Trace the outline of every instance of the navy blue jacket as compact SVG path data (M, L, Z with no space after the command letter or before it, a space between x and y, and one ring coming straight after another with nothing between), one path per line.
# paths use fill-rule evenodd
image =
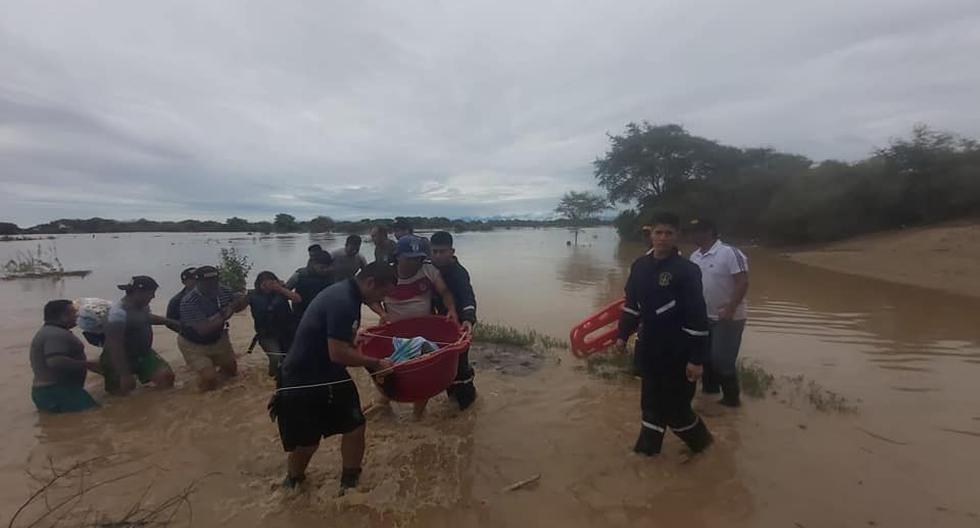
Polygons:
M437 267L453 297L460 322L468 321L474 324L477 320L476 309L477 304L468 271L459 262L454 256L453 262L447 266ZM437 313L441 315L447 314L448 310L444 305L440 296L434 295L434 306Z
M706 360L710 346L706 308L702 293L701 273L699 267L677 254L676 249L674 254L658 261L651 253L639 258L633 263L625 290L626 300L619 325L619 337L625 340L641 326L636 352L636 362L641 373L655 372L667 368L674 368L691 363L699 366Z

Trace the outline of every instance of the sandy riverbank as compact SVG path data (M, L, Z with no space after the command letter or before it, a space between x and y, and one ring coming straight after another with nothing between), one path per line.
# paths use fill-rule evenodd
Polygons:
M790 259L802 263L845 273L898 283L940 290L951 293L980 298L980 224L933 226L876 234L830 244L818 249L787 253Z

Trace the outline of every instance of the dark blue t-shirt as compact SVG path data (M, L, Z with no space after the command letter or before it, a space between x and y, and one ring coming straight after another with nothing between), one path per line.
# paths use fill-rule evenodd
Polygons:
M345 280L329 287L320 292L308 306L298 325L293 342L282 365L282 387L322 383L350 379L345 366L334 363L330 360L328 348L328 338L353 343L359 326L362 300L357 284L352 280Z

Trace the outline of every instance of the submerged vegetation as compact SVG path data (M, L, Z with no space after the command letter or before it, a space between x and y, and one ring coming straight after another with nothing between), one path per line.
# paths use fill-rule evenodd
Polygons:
M756 360L743 358L738 361L737 370L741 390L744 395L758 399L770 396L781 397L783 402L802 400L817 410L823 412L853 413L857 411L856 403L840 394L825 388L813 380L808 380L802 375L777 377L768 371ZM639 376L634 367L632 350L622 354L608 350L587 357L583 368L590 374L603 379L613 379Z
M246 255L240 254L236 248L222 248L220 251L220 263L218 267L219 278L219 282L233 291L239 292L247 290L247 277L253 266L251 261Z
M43 250L39 243L35 252L18 252L15 258L8 260L3 266L3 279L7 280L23 278L36 278L74 276L84 276L90 273L88 270L66 271L58 257L55 246L51 245L47 250Z
M775 377L771 374L763 369L759 363L755 361L742 358L737 362L737 374L742 392L747 395L756 398L764 398L767 394L775 381Z

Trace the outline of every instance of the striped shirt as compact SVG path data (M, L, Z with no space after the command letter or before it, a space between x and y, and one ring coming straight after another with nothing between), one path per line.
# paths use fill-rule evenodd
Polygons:
M216 297L205 296L196 287L188 292L181 301L180 308L180 320L182 324L181 335L192 342L200 344L211 344L218 341L221 337L223 329L212 335L198 335L189 325L206 320L234 301L237 295L226 287L220 286Z

